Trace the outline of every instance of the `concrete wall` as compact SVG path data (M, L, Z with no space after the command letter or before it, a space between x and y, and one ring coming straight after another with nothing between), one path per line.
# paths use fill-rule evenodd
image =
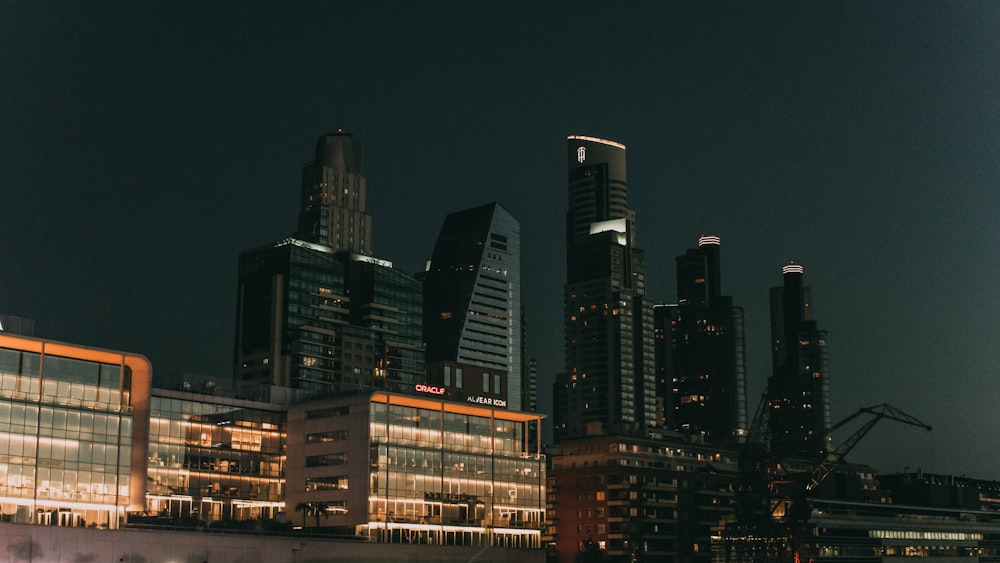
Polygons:
M415 563L544 563L544 552L493 548L454 547L415 545L391 545L304 538L226 534L213 532L188 532L84 529L0 523L0 561L14 563L317 563L325 562L364 563L398 562Z

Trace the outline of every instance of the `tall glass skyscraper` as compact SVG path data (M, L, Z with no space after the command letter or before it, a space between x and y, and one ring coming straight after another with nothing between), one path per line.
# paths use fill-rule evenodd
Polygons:
M521 290L520 283L520 223L496 202L447 215L439 234L428 270L424 275L424 333L427 346L427 362L448 361L503 372L505 389L485 389L481 391L506 396L508 409L519 410L526 407L525 393L530 390L530 384L523 379Z
M635 212L628 207L625 146L616 142L592 137L570 136L567 140L569 184L567 222L567 279L565 287L565 371L556 380L554 429L557 440L611 432L638 432L657 423L653 351L652 309L645 300L645 265L643 252L636 247Z
M772 452L778 457L791 456L819 457L830 449L830 411L826 332L818 329L811 310L811 290L803 284L803 266L795 264L783 266L783 286L770 289L772 357L773 375L768 379L767 400L769 408L769 431Z
M352 253L331 253L328 248L294 239L287 239L270 246L246 251L240 254L234 368L237 384L271 384L328 393L365 389L392 389L394 385L420 383L424 378L424 350L421 333L422 299L420 283L412 276L393 268L391 263Z
M701 236L696 249L690 249L683 255L677 257L677 304L656 307L654 315L657 328L657 346L670 348L657 353L657 371L663 375L662 391L666 423L669 428L697 435L712 443L736 443L742 441L747 429L744 321L742 308L734 305L731 297L722 295L719 257L721 241L717 236Z

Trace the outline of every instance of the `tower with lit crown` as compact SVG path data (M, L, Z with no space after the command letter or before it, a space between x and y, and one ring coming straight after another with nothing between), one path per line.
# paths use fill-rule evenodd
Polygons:
M372 256L372 223L365 206L366 187L362 169L362 147L349 133L340 132L323 134L317 142L314 161L303 168L300 212L296 237L240 253L233 374L237 384L249 389L259 384L287 386L326 394L374 389L404 390L425 379L424 349L422 337L422 287L417 279Z
M810 288L803 285L804 268L800 265L792 263L783 267L783 286L770 289L772 359L773 372L768 381L767 400L769 411L768 426L772 451L778 456L819 457L830 448L830 411L826 332L819 329L816 322L812 317Z
M645 300L645 265L643 252L636 247L635 214L628 206L625 145L613 141L591 137L571 136L567 140L569 183L567 221L567 276L564 290L565 372L558 376L554 389L555 399L554 428L556 440L606 433L635 433L657 424L652 335L652 310Z
M663 396L666 424L670 428L700 436L706 441L717 443L738 443L744 438L747 427L745 349L743 308L734 305L731 298L721 293L720 254L721 239L716 236L701 236L696 249L691 249L676 258L678 304L656 307L654 313L658 348L666 345L670 350L657 351L657 371L664 380L660 388Z

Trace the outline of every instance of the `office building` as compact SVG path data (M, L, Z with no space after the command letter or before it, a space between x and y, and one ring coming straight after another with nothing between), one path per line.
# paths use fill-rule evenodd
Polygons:
M301 240L328 247L334 252L347 251L369 256L373 255L372 242L372 219L366 210L367 185L363 172L363 152L361 144L349 133L338 131L320 136L317 142L314 161L303 168L300 212L296 237Z
M0 333L0 511L7 522L68 526L120 527L127 512L144 510L146 489L146 455L150 405L151 365L141 356Z
M556 440L613 432L641 432L657 423L653 345L652 308L645 299L645 265L643 252L636 247L635 212L628 207L625 146L617 142L589 137L572 136L567 139L569 181L567 223L567 276L564 292L565 372L558 376L554 388L556 408L554 426Z
M424 351L421 332L422 298L420 283L413 277L392 267L392 263L353 253L332 253L330 248L294 239L287 239L273 245L244 252L240 254L234 369L236 382L252 386L267 384L285 386L322 393L332 393L359 389L388 388L397 383L411 384L424 379Z
M812 315L811 290L803 284L804 268L797 264L783 266L783 286L770 289L772 360L773 374L768 380L767 399L769 410L769 433L772 453L779 458L789 456L819 457L830 448L830 425L829 377L827 365L827 333L819 328Z
M545 461L539 451L530 451L524 437L527 422L538 421L539 415L440 400L441 388L418 383L407 395L379 392L318 399L291 406L288 421L287 502L291 516L305 528L323 527L376 542L487 546L527 549L539 549L544 519Z
M745 350L743 309L733 304L731 297L722 295L719 254L721 241L717 236L704 236L699 239L698 246L677 257L677 304L655 307L656 346L671 348L657 351L657 370L664 394L665 422L669 428L698 436L706 441L717 443L738 443L745 437L747 426Z
M146 516L131 516L130 521L135 523L184 525L194 521L213 528L219 522L275 521L284 511L286 405L240 399L216 392L213 380L194 381L189 377L179 389L153 388L152 393L149 433Z
M477 391L506 401L507 409L520 410L527 408L530 384L524 380L520 263L520 226L517 220L496 202L447 215L440 231L429 266L423 274L423 321L427 363L451 362L456 369L466 366L475 366L483 369L483 384ZM448 387L456 385L442 380L438 382Z
M422 286L416 278L371 255L372 221L366 210L366 183L362 171L362 147L349 133L337 132L319 137L314 161L303 169L302 198L297 236L267 246L246 251L240 254L234 358L234 380L253 389L262 384L290 387L322 394L359 390L388 389L424 381L425 371L422 332Z

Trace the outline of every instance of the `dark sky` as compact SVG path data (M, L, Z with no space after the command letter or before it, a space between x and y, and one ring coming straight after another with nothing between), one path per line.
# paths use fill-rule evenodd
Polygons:
M638 212L639 245L648 252L650 297L665 303L675 299L674 259L705 233L722 236L723 291L746 309L751 412L769 373L767 288L781 284L780 268L791 259L804 265L816 318L829 335L834 420L885 401L935 426L932 432L883 421L850 457L886 472L915 468L996 479L1000 432L1000 227L1000 3L955 1L666 3L348 2L245 3L39 2L0 0L0 311L35 318L39 336L148 355L157 372L231 373L237 253L290 235L294 230L301 170L321 133L343 126L364 143L376 254L411 272L423 267L446 213L496 200L520 219L530 350L538 359L546 410L552 375L562 368L561 288L564 280L565 136L576 133L613 139L628 145L630 204Z

